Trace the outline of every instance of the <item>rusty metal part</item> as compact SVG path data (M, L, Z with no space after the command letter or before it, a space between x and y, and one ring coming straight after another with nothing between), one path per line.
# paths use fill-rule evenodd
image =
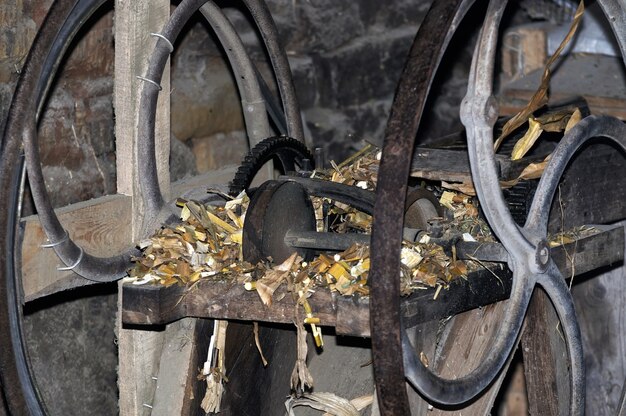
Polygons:
M277 264L283 261L296 251L307 261L312 257L312 251L305 247L295 247L287 243L286 238L289 232L297 233L302 232L314 232L316 228L315 214L308 194L302 185L292 182L267 181L256 190L251 200L247 212L243 230L243 259L253 264L271 257Z
M426 189L420 187L409 191L406 199L404 217L404 227L424 231L429 229L429 221L439 217L443 217L444 213L444 208L439 202L435 195Z
M369 279L371 290L371 310L372 346L375 380L381 415L405 415L410 413L404 379L404 368L402 356L389 352L402 350L402 340L399 304L400 247L402 238L403 217L410 163L418 127L431 84L446 47L458 24L474 1L468 0L447 0L434 2L423 21L414 41L395 96L386 130L377 187L372 236L372 265Z

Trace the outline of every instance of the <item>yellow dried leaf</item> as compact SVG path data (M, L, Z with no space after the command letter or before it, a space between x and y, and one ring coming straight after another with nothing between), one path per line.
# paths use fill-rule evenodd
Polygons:
M460 192L467 195L471 196L475 196L476 192L472 182L452 183L442 181L442 187ZM442 205L446 206L443 203ZM454 208L449 208L452 209ZM440 202L441 203L441 199Z
M528 121L529 123L529 127L527 131L522 138L518 140L513 149L511 156L511 160L518 160L522 158L532 147L543 131L541 124L535 119L531 117Z
M441 196L439 201L441 205L445 206L446 208L453 209L453 205L452 205L455 194L451 192L447 191L444 191Z
M201 272L200 271L196 271L190 276L189 281L191 283L193 283L199 280L201 276Z
M221 228L228 233L231 234L235 233L237 230L231 225L227 223L215 215L210 212L207 212L208 216L208 217L212 223Z
M275 291L285 280L290 273L292 265L293 265L297 257L297 253L293 253L289 258L279 265L267 271L264 277L256 281L256 289L263 303L269 307L272 303L272 296Z
M350 278L345 275L341 275L337 281L335 285L335 289L343 295L346 296L352 295L354 293L356 285L353 284Z
M230 234L230 239L234 242L238 244L242 244L242 230L238 230L237 232Z
M582 120L582 115L580 111L580 109L576 108L576 109L571 116L568 121L566 126L565 127L565 133L569 132L568 131Z
M189 209L186 204L184 205L183 206L181 212L181 217L182 221L188 221L188 220L191 215L191 213Z
M178 283L178 279L177 279L173 277L168 277L168 278L161 280L161 284L167 287L171 286L177 283Z

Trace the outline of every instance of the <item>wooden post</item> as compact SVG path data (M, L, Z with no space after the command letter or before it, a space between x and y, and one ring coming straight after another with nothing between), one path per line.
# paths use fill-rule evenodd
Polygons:
M114 96L116 124L117 174L118 193L134 196L139 194L139 180L137 171L141 158L136 154L137 132L137 120L140 92L143 86L137 77L145 74L150 54L157 40L149 33L159 33L169 17L170 4L169 0L115 0L115 82ZM123 328L118 316L119 368L120 415L150 415L156 386L154 379L158 373L158 366L164 340L164 332ZM169 69L166 69L161 84L163 90L159 97L155 138L156 142L158 171L160 175L161 189L165 194L169 194ZM138 198L133 198L131 223L127 225L132 228L132 236L135 241L139 236L143 209ZM121 290L119 291L119 301L121 306Z

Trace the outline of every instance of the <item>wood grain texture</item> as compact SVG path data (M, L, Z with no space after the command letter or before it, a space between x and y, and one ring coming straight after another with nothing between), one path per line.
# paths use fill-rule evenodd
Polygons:
M123 195L113 195L75 204L57 210L57 215L73 240L77 242L88 253L100 256L107 256L119 254L131 246L131 198ZM37 216L31 216L23 219L21 225L24 230L22 248L22 281L25 299L27 302L46 295L76 287L93 283L70 271L64 272L58 271L56 267L63 266L52 248L41 248L41 245L48 241Z
M142 82L135 77L145 75L150 55L157 40L149 33L159 33L169 17L170 11L170 2L166 0L138 1L134 0L115 0L115 75L114 95L118 193L134 196L132 200L132 241L140 238L144 208L139 197L140 179L137 168L145 156L137 154L137 119ZM118 318L119 362L119 375L118 382L120 394L119 401L121 415L149 415L157 384L151 379L158 371L164 338L163 332L140 330L123 326ZM166 69L161 82L162 89L157 106L155 133L157 166L161 188L165 197L169 198L169 146L170 140L169 117L169 64ZM119 300L121 305L123 295L120 290Z
M143 329L123 327L118 316L117 328L119 361L118 374L119 402L120 415L150 416L154 400L156 385L154 377L158 377L160 359L164 342L164 332L163 327L144 327ZM123 295L120 289L118 300L118 310L123 299Z
M578 320L581 327L586 368L586 414L602 416L616 415L622 387L626 379L626 269L622 266L611 270L602 270L580 282L575 281L572 290Z
M165 416L176 415L187 416L204 415L201 404L206 388L206 382L198 379L199 370L205 361L214 322L208 320L192 318L185 318L170 325L166 328L165 339L161 356L157 380L155 380L157 391L153 405L152 416Z
M536 289L530 303L526 319L526 326L521 338L523 355L526 384L529 399L529 414L534 415L552 415L567 414L569 406L569 386L567 369L563 369L563 357L567 357L567 351L559 329L559 320L546 294L541 289Z
M427 347L424 351L429 360L431 368L442 377L455 379L467 374L479 365L485 358L497 333L502 320L505 305L502 301L484 308L472 310L456 316L445 325L445 329L441 333L441 338L437 339L436 333L429 335L429 342L422 342L422 346ZM426 401L418 397L412 396L414 414L479 416L490 414L510 363L510 359L492 385L474 401L469 404L447 408L442 408L435 404L430 410ZM435 351L430 345L439 345Z
M290 379L296 358L296 333L294 324L284 325L277 325L259 324L259 341L268 365L264 367L255 344L252 323L229 322L226 341L226 370L229 381L225 388L220 415L227 416L271 416L284 414L284 403L290 392Z
M153 1L115 0L115 40L116 44L115 61L114 103L116 124L115 128L116 138L117 189L119 194L138 195L140 177L138 179L137 166L146 156L137 154L136 149L138 113L143 82L135 77L145 75L151 53L158 39L149 33L160 33L169 16L170 3L163 0ZM157 167L161 189L167 200L169 196L169 166L170 120L169 112L170 102L170 71L167 64L161 82L162 91L159 95L156 114L155 132ZM140 200L136 197L133 201L135 211L141 213Z

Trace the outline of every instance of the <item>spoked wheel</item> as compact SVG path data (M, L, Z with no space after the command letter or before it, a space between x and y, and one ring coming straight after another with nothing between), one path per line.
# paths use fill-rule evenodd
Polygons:
M81 242L69 235L54 211L44 182L37 140L38 120L59 66L72 40L91 15L104 4L106 0L87 0L71 1L59 0L53 4L36 38L25 65L14 96L7 122L0 157L0 176L3 206L0 210L1 237L3 254L0 258L0 332L3 345L0 349L0 374L8 408L11 414L46 414L45 408L31 370L22 325L24 298L33 299L44 294L24 293L21 272L21 237L18 225L26 170L38 216L48 241L40 241L45 250L53 250L64 265L59 271L72 273L60 277L45 294L87 284L82 279L94 282L109 282L121 278L130 265L130 258L135 251L133 242L129 238L128 249L116 255L105 257L86 251ZM200 10L215 31L225 50L238 82L249 140L252 145L271 135L267 107L279 132L302 140L302 126L286 56L278 44L277 33L267 7L259 0L247 0L243 2L250 11L261 33L273 67L280 93L284 114L259 78L236 33L220 9L212 1L186 0L178 6L163 31L153 35L158 38L148 73L135 75L143 81L142 112L140 119L138 147L146 162L137 168L141 174L140 191L133 202L145 206L142 229L149 230L158 226L159 219L169 217L168 208L160 190L155 153L155 111L162 72L178 35L193 13Z
M417 356L401 323L399 304L400 247L403 217L401 210L405 203L406 185L417 129L432 80L450 38L473 1L451 0L434 3L421 26L402 76L387 128L378 180L372 237L372 263L370 277L372 342L375 378L381 415L410 414L404 377L429 401L448 406L458 406L473 400L491 384L507 362L517 342L533 290L538 285L544 289L556 310L567 346L571 395L569 414L584 414L584 369L581 336L571 296L563 276L551 258L547 243L547 221L554 194L566 166L578 148L590 138L603 137L615 142L622 150L626 150L626 129L621 121L608 117L588 117L568 132L558 145L540 182L525 227L519 227L513 220L505 202L500 187L493 148L493 127L498 114L497 104L492 94L494 65L499 23L507 1L495 0L490 2L471 67L468 91L461 108L461 119L467 130L468 148L474 184L481 206L492 229L509 253L509 266L513 272L513 287L497 334L483 361L468 374L460 374L454 379L445 379L434 373ZM626 49L626 20L625 3L617 1L600 1L621 47L623 56ZM388 353L402 349L403 356Z

